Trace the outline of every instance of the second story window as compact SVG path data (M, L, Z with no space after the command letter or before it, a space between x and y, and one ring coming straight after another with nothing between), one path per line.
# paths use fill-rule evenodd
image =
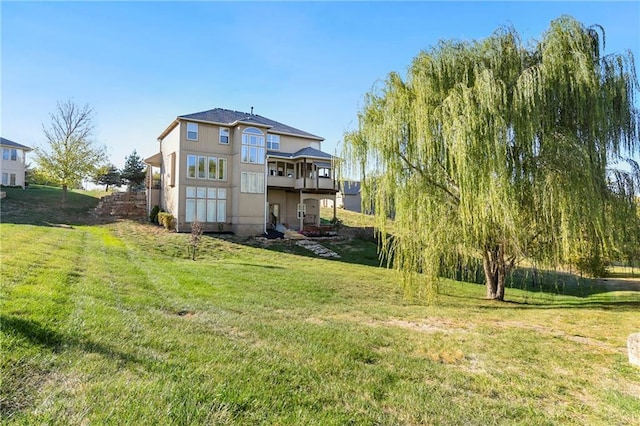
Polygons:
M272 150L279 150L280 148L280 137L281 136L277 135L268 134L267 137L267 149Z
M265 138L262 132L258 128L249 127L243 131L242 138L242 144L241 161L245 163L264 164L265 158Z
M227 158L210 157L191 155L187 155L187 160L186 177L192 179L226 180L227 180Z
M187 140L191 140L196 141L198 140L198 124L196 123L187 123Z
M197 156L193 155L188 155L187 158L187 177L190 178L196 178L196 173L197 175L196 168Z
M229 129L227 128L220 128L220 132L219 141L220 144L229 144Z
M223 158L219 158L218 161L219 161L218 166L218 179L221 180L227 180L227 160Z
M14 149L3 148L3 158L4 160L17 161L17 151L18 150Z

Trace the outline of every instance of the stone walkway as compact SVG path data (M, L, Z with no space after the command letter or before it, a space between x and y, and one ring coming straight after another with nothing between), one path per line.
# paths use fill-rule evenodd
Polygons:
M328 258L340 258L340 255L331 250L330 250L318 243L307 239L303 239L305 240L300 240L296 242L297 245L311 251L315 254L321 257Z

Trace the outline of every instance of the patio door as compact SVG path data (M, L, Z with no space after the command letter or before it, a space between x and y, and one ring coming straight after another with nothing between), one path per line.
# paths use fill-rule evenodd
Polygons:
M280 216L279 212L280 208L280 204L279 203L269 204L269 214L270 222L271 226L275 228L281 221L280 220Z

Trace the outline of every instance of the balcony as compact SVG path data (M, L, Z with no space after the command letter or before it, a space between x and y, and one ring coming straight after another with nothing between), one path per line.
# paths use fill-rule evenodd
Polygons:
M295 183L296 179L292 177L272 175L267 176L267 185L272 187L293 188L295 187Z
M282 176L277 176L269 175L267 178L267 186L271 187L288 188L299 190L332 190L337 189L337 185L333 179L326 177L315 178L309 177L305 178L297 178Z
M302 178L295 179L295 189L325 190L333 190L337 188L334 180L330 178L326 177L312 178L314 177L307 177L306 179Z
M337 185L334 179L335 175L335 171L331 162L303 157L300 160L294 161L276 158L268 160L267 187L274 187L307 191L316 191L325 193L337 191Z

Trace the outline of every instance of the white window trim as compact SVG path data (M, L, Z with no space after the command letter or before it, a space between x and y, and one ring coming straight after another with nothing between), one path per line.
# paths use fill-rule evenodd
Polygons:
M189 179L196 179L198 175L198 156L196 155L187 155L187 159L186 176ZM193 158L194 160L194 167L193 171L194 173L192 177L190 174L190 159Z
M280 151L280 135L271 134L267 134L266 141L266 146L268 150ZM277 148L274 148L273 145L274 141L269 139L273 138L277 139Z
M230 139L230 130L229 128L221 127L219 133L219 144L228 145L229 145ZM223 136L226 136L227 140L228 141L224 142L222 140ZM222 134L225 133L227 134Z
M227 173L228 166L228 162L226 158L218 158L218 166L217 170L218 174L217 178L221 181L225 181L227 180L228 172ZM220 165L223 161L224 165L221 169Z
M241 187L240 189L242 193L246 193L261 194L265 193L265 184L264 173L241 172Z
M198 140L199 132L199 128L198 123L194 123L188 122L186 124L186 139L192 141L196 141ZM195 131L190 131L195 134L195 138L190 138L189 135L190 132L189 127L191 126L195 126Z
M202 187L188 186L185 193L185 222L191 223L195 220L204 223L225 223L227 219L226 209L227 207L227 188Z
M264 133L255 127L249 127L243 130L242 135L241 162L251 164L264 164L266 155L266 146ZM255 161L252 161L252 150L255 154Z
M197 158L197 165L196 170L197 178L202 180L207 179L208 175L208 157L206 156L199 155ZM200 166L202 166L202 170L201 168Z
M209 156L207 162L207 171L206 175L209 180L217 180L218 174L218 163L219 159L217 157L213 157ZM213 177L211 177L211 169L212 159L214 164L215 162L215 170L213 174Z
M216 181L227 181L228 173L228 159L225 157L221 157L205 156L192 154L188 154L186 157L186 168L185 175L188 180L198 180L205 181L203 180ZM209 173L209 168L210 160L214 160L216 164L216 172L214 177L211 177ZM190 160L195 161L193 171L195 175L190 175ZM204 159L204 170L200 170L200 159ZM203 176L199 173L202 171L205 172Z

